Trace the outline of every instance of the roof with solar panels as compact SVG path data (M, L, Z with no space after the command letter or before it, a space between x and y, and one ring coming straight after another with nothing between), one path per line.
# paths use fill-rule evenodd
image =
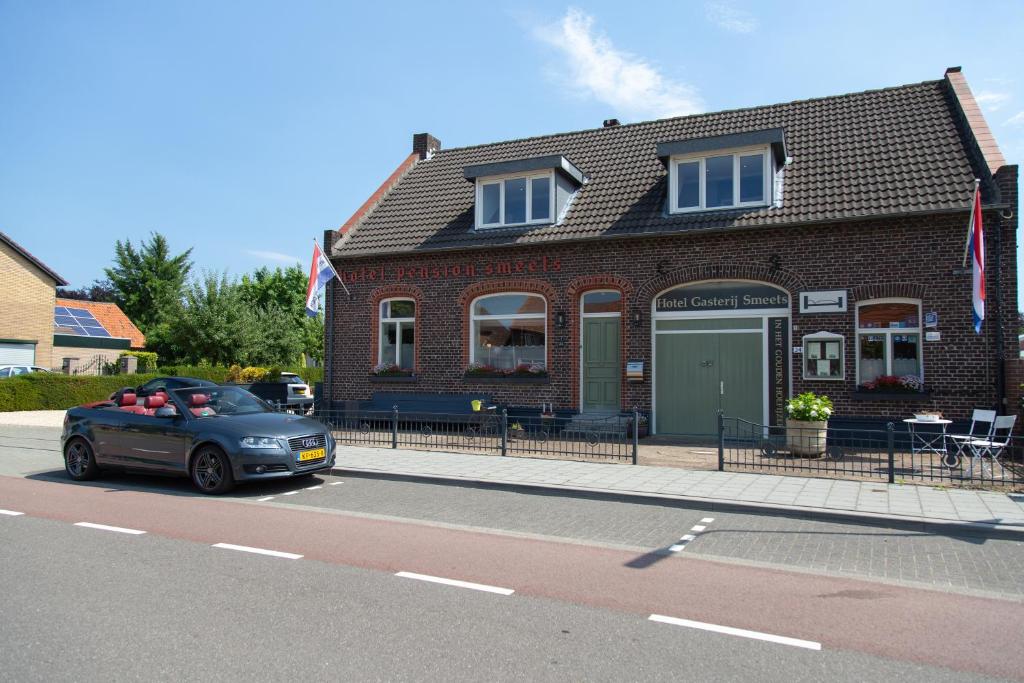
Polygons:
M145 337L142 333L116 304L57 298L55 302L54 317L55 334L94 338L125 339L130 340L130 349L141 349L145 348Z

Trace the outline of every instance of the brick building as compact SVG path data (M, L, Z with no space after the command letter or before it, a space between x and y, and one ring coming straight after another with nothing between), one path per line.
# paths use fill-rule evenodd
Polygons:
M831 396L839 416L899 417L927 407L963 419L973 407L1018 406L1016 227L1018 169L1004 160L958 67L940 80L805 101L625 125L609 120L602 128L446 150L430 134L415 135L412 153L345 225L324 235L327 250L348 291L332 280L327 295L326 392L333 403L369 398L376 391L483 393L508 406L610 414L636 406L652 414L652 429L663 434L708 433L717 410L758 423L779 424L787 397L807 390ZM986 243L987 313L980 335L972 329L970 265L961 266L975 178L980 180Z
M53 316L56 286L68 285L66 281L4 233L0 232L0 364L51 366L54 326Z

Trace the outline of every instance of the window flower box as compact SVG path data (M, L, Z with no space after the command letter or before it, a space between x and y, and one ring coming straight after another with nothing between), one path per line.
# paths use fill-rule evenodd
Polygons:
M929 395L919 377L915 375L907 375L900 377L888 375L878 376L875 380L859 385L853 395L853 400L898 400L909 401L918 400Z
M417 378L414 371L410 369L403 369L396 365L384 363L376 366L370 371L370 380L373 382L415 382Z
M512 383L537 384L548 383L548 371L544 366L537 364L521 364L514 368L504 369L480 363L472 363L465 372L464 379L468 381L479 381L483 382L496 381Z

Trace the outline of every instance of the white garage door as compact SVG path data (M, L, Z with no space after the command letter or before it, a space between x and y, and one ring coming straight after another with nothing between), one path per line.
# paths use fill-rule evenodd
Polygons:
M35 365L35 344L31 343L11 343L5 342L0 344L0 365Z

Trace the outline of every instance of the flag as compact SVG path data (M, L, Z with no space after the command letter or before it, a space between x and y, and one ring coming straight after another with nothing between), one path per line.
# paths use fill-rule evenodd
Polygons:
M977 334L981 334L981 328L985 315L985 258L980 189L976 184L971 213L968 235L968 254L971 260L973 281L972 302L974 328Z
M319 311L319 292L332 278L337 277L337 273L320 248L318 243L314 241L314 249L309 281L307 289L306 310L307 315L311 317L317 316Z

